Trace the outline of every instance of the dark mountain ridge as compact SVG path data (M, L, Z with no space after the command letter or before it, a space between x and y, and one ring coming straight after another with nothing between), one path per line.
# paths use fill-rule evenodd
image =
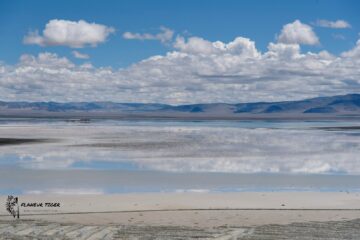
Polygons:
M360 94L349 94L329 97L321 97L296 101L272 102L261 102L232 104L222 103L194 104L181 105L175 106L166 104L148 103L134 103L98 102L69 102L65 103L53 102L8 102L0 101L0 116L61 116L61 115L68 116L132 116L187 117L195 116L212 117L228 117L255 116L312 116L319 115L323 116L360 115Z

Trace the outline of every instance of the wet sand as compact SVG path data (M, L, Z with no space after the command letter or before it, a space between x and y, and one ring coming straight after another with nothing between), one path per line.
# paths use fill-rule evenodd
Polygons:
M19 220L14 219L6 213L5 209L0 209L0 236L7 236L11 239L31 239L35 236L40 239L56 238L61 239L188 239L196 238L214 239L292 239L296 237L302 237L306 239L327 239L331 237L337 239L360 239L360 194L341 192L332 193L308 192L255 192L251 193L153 193L106 195L33 195L19 196L20 204L26 202L57 202L61 203L61 208L20 208L21 215ZM2 196L0 200L5 202L7 196Z

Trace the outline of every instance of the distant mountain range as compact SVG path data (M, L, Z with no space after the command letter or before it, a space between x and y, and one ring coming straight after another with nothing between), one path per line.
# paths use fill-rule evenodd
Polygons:
M175 106L164 104L125 103L105 102L70 102L66 103L50 102L6 102L0 101L0 117L70 117L93 118L127 118L131 117L138 118L193 118L238 119L245 118L301 118L353 117L360 116L360 94L349 94L345 95L328 97L321 97L297 101L271 102L261 102L232 104L220 103L198 104L183 105Z

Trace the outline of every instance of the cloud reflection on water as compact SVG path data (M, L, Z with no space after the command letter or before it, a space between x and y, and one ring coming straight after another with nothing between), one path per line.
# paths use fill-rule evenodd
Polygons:
M167 125L154 125L90 124L86 125L66 124L38 124L4 125L0 127L1 138L19 138L56 139L60 141L17 145L9 145L0 147L0 165L10 165L34 169L68 169L83 168L106 169L153 170L176 172L218 172L251 173L263 172L272 173L337 173L360 174L360 138L357 134L357 129L342 131L327 131L323 129L297 128L297 123L289 123L290 128L268 128L259 124L257 128L247 128L232 126L228 127L214 126L200 123Z

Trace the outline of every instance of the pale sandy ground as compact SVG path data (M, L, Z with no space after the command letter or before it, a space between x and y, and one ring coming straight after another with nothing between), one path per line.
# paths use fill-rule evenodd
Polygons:
M4 207L0 209L0 239L151 239L189 239L193 238L218 239L292 239L297 236L301 239L353 239L360 239L360 193L338 192L334 193L318 192L256 192L252 193L167 193L103 195L35 195L19 196L19 202L57 202L61 203L61 208L20 208L21 216L20 220L15 220L9 217ZM0 196L0 202L6 203L6 196Z

